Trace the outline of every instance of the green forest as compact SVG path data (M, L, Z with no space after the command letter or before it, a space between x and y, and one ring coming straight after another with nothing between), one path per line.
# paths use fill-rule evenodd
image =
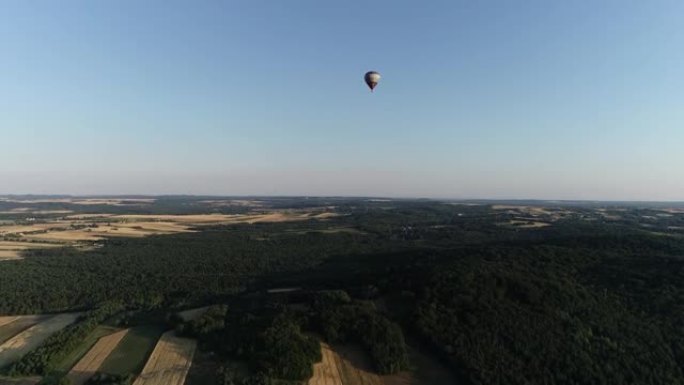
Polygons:
M197 232L141 238L116 238L93 250L51 249L28 251L22 260L0 262L0 314L32 314L70 310L89 311L85 317L9 369L17 373L43 373L69 342L117 311L156 313L181 334L199 339L201 350L214 352L224 359L245 361L251 375L239 378L224 369L220 382L226 384L266 383L274 379L296 383L312 376L312 364L320 360L319 339L332 343L355 343L364 348L378 373L395 373L412 368L406 344L424 345L435 359L445 363L464 384L684 384L684 235L675 228L684 225L684 215L657 216L659 207L607 207L600 214L594 206L568 205L551 209L554 219L543 213L533 219L551 224L542 228L504 225L520 216L482 203L455 204L429 201L376 202L343 200L334 202L338 218L287 223L265 223L206 227ZM212 304L205 315L189 323L167 317L175 310ZM130 378L101 375L90 379L91 384L126 383ZM276 200L268 203L273 207L318 205L322 202ZM292 293L270 294L269 288L297 287ZM603 212L620 212L619 220L605 220ZM111 300L122 305L120 309L112 310Z

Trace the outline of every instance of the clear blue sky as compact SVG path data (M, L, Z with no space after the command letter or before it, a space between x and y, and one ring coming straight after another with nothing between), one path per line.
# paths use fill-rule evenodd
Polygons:
M0 193L126 194L145 193L421 196L427 197L666 200L684 200L684 2L680 0L477 1L469 0L431 1L367 0L361 1L281 0L209 1L56 1L4 0L0 14ZM363 73L372 69L383 73L382 82L372 95L362 83Z

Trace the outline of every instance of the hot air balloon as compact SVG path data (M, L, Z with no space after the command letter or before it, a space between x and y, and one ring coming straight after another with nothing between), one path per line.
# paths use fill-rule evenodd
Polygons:
M372 92L377 85L381 77L381 76L378 72L374 71L370 71L365 74L364 79L366 83Z

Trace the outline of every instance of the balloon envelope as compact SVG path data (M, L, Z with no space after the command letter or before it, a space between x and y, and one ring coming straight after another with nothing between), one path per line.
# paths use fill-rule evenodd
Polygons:
M370 71L365 74L364 79L366 83L371 90L372 92L375 87L376 87L380 80L381 76L378 72L374 71Z

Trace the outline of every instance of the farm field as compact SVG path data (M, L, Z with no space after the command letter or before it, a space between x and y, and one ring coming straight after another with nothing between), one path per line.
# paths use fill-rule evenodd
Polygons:
M217 372L222 369L232 373L238 371L235 362L217 357L215 354L197 349L194 354L192 363L189 371L186 377L184 385L207 385L216 384L217 380ZM248 373L247 368L243 368L239 373Z
M196 346L196 341L191 339L176 337L173 331L166 333L161 337L143 370L134 383L134 385L183 385L191 365Z
M61 246L58 244L43 243L33 242L27 242L5 241L0 241L0 260L8 260L21 259L21 251L29 249L52 248Z
M411 372L402 372L392 375L379 375L373 372L367 356L363 350L353 345L345 345L332 347L325 343L321 343L322 361L314 365L314 376L308 381L308 385L452 385L460 382L446 368L427 355L413 347L409 346L409 354L414 367Z
M111 353L105 360L100 367L99 371L104 373L113 374L126 375L132 373L140 373L144 366L148 357L153 350L160 336L164 330L158 326L141 326L131 328Z
M0 327L1 327L14 321L18 319L18 316L1 316L0 319Z
M73 246L86 247L108 238L130 237L135 238L156 235L164 235L197 231L197 227L213 225L225 225L301 221L313 219L324 220L337 215L332 213L318 213L307 211L286 210L265 212L250 214L198 214L180 215L122 214L97 214L93 213L77 214L44 219L35 223L13 223L0 225L0 261L21 259L21 252L29 249L52 248L62 246Z
M357 351L347 349L343 357L325 343L321 343L321 347L322 361L314 365L314 373L312 377L308 382L308 385L383 385L384 383L382 379L378 374L372 373Z
M4 342L0 347L0 368L15 361L31 350L38 346L53 333L61 329L74 322L80 315L80 313L66 313L53 316L27 329Z
M92 348L102 338L120 331L120 329L112 327L100 325L94 330L71 352L59 363L55 369L60 372L66 373L80 361Z
M70 384L75 385L82 385L99 370L104 361L121 341L128 332L128 328L105 336L100 338L92 347L69 372L67 376Z
M1 344L28 328L47 318L49 316L35 315L29 315L27 316L12 316L0 317L0 344Z
M655 383L650 373L664 373L665 383L683 382L679 365L684 337L678 322L684 292L681 281L684 216L655 207L586 206L501 204L460 205L429 201L299 200L272 199L259 208L216 204L215 212L197 210L193 198L170 199L156 209L129 210L101 202L64 214L0 214L0 241L7 247L22 248L31 240L45 249L20 251L25 260L0 262L0 347L13 347L19 337L28 337L52 316L15 315L115 309L64 344L71 353L63 351L52 360L45 383L67 379L82 385L92 373L103 372L102 381L138 378L139 385L181 382L188 385L290 380L309 385L423 385L515 383L558 383L578 375L577 383L590 383L595 377L606 383ZM598 350L577 344L567 330L589 331L598 324L615 343L630 348L623 351ZM169 342L170 327L197 342L193 354ZM621 368L634 368L633 372L609 372L598 362ZM604 336L588 334L589 342L603 346ZM557 366L557 357L567 359L578 367ZM340 344L321 345L317 336ZM588 357L591 363L571 361L577 356ZM534 368L555 368L553 373L539 372ZM500 337L517 345L498 344ZM132 329L116 336L119 327ZM1 211L13 209L0 201Z

